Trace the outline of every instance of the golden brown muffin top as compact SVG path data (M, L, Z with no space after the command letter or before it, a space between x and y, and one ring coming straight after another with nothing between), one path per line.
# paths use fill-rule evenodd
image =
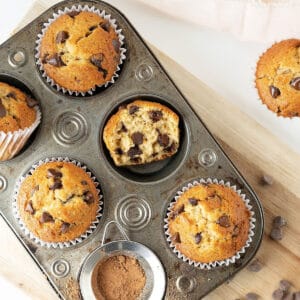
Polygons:
M264 53L260 58L257 64L255 81L258 92L261 99L267 106L271 110L275 112L280 116L287 117L300 116L300 40L296 39L288 39L275 44Z
M99 197L94 182L86 172L81 168L69 162L48 162L38 167L32 174L25 178L21 185L18 196L17 201L20 216L25 225L35 236L46 242L62 242L71 240L85 233L93 221L95 221L99 203L98 202Z
M7 133L16 131L30 127L34 123L36 119L36 112L33 107L39 103L18 89L5 83L0 82L0 131Z
M115 72L119 63L120 55L120 43L116 32L109 22L95 13L83 11L79 13L75 12L58 17L47 29L41 41L40 56L46 74L62 87L72 91L86 92L97 85L101 85L110 80Z
M190 188L179 197L172 209L169 219L169 231L171 236L172 242L177 250L192 260L197 262L206 263L227 259L236 254L245 244L248 238L248 233L250 225L250 213L240 196L229 187L217 184L201 184Z

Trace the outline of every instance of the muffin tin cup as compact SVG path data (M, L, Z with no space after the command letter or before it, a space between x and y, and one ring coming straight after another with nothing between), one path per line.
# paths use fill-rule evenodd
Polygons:
M57 90L62 92L65 94L80 96L78 95L84 96L88 94L92 96L98 86L98 88L104 87L106 88L109 84L113 84L119 76L118 72L120 71L120 68L126 58L126 50L124 46L124 41L125 37L122 33L122 29L118 29L116 22L116 20L111 17L111 15L106 14L105 10L101 10L101 11L93 6L83 5L74 5L70 8L66 7L62 10L58 10L58 12L53 14L53 17L49 19L43 26L42 33L38 34L38 38L36 41L37 46L35 47L36 52L35 56L36 60L36 64L41 72L42 76L46 81L49 84ZM120 44L120 59L115 72L110 80L101 85L96 85L92 88L86 92L76 91L67 89L61 86L48 76L45 71L40 57L40 49L42 40L45 33L50 25L59 17L74 11L78 12L83 11L91 12L96 14L108 21L117 34Z
M211 269L220 266L228 266L236 261L241 258L241 254L245 253L247 248L249 247L252 241L252 237L254 236L254 231L256 219L254 217L254 213L250 204L250 200L245 197L247 196L240 191L235 185L231 185L230 182L226 182L226 183L222 180L208 178L206 179L200 179L199 181L195 180L191 183L189 183L185 186L179 191L177 191L176 195L169 205L167 209L167 216L164 220L165 226L164 224L165 234L169 245L172 250L177 256L180 259L192 266L197 267L201 269ZM239 195L245 204L245 205L250 212L250 225L248 234L248 238L244 246L233 256L224 260L217 261L213 261L208 263L203 263L195 261L189 258L176 249L175 245L172 242L171 235L169 231L168 219L172 211L173 207L181 195L192 187L197 186L203 184L216 184L223 185L230 188Z
M87 171L87 166L75 160L71 159L67 157L51 157L53 158L48 158L39 161L31 167L29 171L24 175L19 178L15 186L13 194L13 213L20 227L25 234L38 245L48 248L63 248L73 246L78 244L84 241L88 236L94 232L99 222L102 215L103 203L102 199L103 197L99 188L96 188L100 185L96 178L91 172ZM85 233L74 239L69 241L56 243L54 242L46 242L40 239L31 232L26 226L22 220L20 216L17 201L17 199L20 187L24 179L29 176L40 166L49 162L68 162L73 164L83 169L89 176L93 181L97 191L98 195L99 206L97 212L96 219L92 222L90 226Z
M19 129L18 131L5 133L6 132L0 132L0 161L3 161L8 160L12 158L19 153L31 135L40 123L41 119L41 112L39 108L38 107L34 107L34 108L36 112L36 119L33 124L29 127L24 129Z

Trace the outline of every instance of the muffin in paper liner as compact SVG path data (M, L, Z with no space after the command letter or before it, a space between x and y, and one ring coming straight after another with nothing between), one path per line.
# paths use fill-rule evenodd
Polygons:
M125 37L122 33L122 29L118 29L118 27L115 19L112 18L111 15L106 14L105 10L100 11L100 10L93 6L83 5L74 5L71 7L66 7L62 10L58 10L58 12L53 14L53 17L49 19L43 26L42 32L38 34L38 38L36 41L37 46L35 47L36 52L35 56L36 60L36 64L41 72L42 76L52 87L56 88L57 91L62 91L65 95L67 92L70 96L74 94L77 96L79 95L84 96L87 94L91 95L95 92L96 88L104 87L106 88L109 84L113 84L119 76L120 67L126 58L126 50L124 47L124 41ZM42 59L40 57L40 49L42 40L45 33L50 25L59 17L65 14L68 14L72 12L80 12L82 11L91 12L98 15L109 22L111 27L114 29L118 37L120 45L120 55L119 62L115 71L112 77L107 81L103 84L95 86L89 90L85 92L67 89L61 86L57 83L51 78L47 75L42 63Z
M94 232L99 222L102 215L103 202L102 199L103 197L99 188L96 188L100 185L96 178L91 172L87 171L87 166L75 160L71 159L67 157L53 157L51 158L47 158L43 160L39 160L36 164L32 165L29 171L24 175L19 178L15 186L13 196L13 213L20 227L25 234L27 236L37 244L49 248L60 248L69 247L80 243L84 241L90 234ZM42 240L33 234L26 226L22 220L20 216L17 201L19 190L21 185L25 178L29 176L40 166L49 162L68 162L74 164L74 165L83 169L93 181L98 195L98 207L97 211L96 218L91 224L85 233L74 239L68 241L62 242L46 242Z
M299 124L299 117L300 115L295 114L294 116L290 115L291 116L286 116L279 114L270 108L268 106L264 99L259 95L259 91L256 83L257 77L256 75L258 62L259 62L263 55L264 55L275 45L281 42L287 41L290 40L297 40L300 42L299 38L295 37L291 37L283 40L275 40L265 45L258 51L254 61L251 64L251 70L252 74L251 79L251 86L252 90L251 92L256 99L261 102L261 103L270 116L273 116L275 121L280 121L282 125L283 126L287 126L284 124L292 124L290 125L295 126L298 128ZM288 72L287 68L281 68L277 69L278 74L284 74L287 70ZM300 74L300 70L298 73ZM276 101L275 98L274 101Z
M36 119L35 121L30 127L18 130L13 132L9 132L5 133L0 131L0 161L3 161L11 159L19 153L31 135L40 123L41 119L41 113L40 109L36 106L34 108L36 112Z
M179 191L177 191L176 195L169 205L167 211L167 216L164 220L164 228L167 241L169 245L172 250L177 256L179 258L186 262L190 265L204 269L210 269L219 266L229 266L230 263L234 263L240 258L242 253L245 253L247 247L249 247L252 241L252 237L254 236L254 231L256 219L254 217L254 213L250 204L250 200L246 198L246 194L242 194L241 190L237 190L236 186L230 184L230 182L226 182L226 183L222 180L208 178L206 179L194 180L193 182L189 183L185 186ZM207 263L198 262L191 259L183 254L178 250L176 248L172 241L171 235L169 231L169 218L173 207L181 195L188 190L193 187L202 184L216 184L231 188L234 192L238 194L245 204L250 214L249 223L248 239L243 247L234 255L224 260L220 260L214 261Z

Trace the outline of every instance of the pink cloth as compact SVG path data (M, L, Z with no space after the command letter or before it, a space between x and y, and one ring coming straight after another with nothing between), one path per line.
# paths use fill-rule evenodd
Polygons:
M200 25L209 27L217 30L229 32L233 34L238 38L245 41L267 42L271 42L287 38L295 37L300 38L300 0L137 0L142 2L174 17L186 20Z

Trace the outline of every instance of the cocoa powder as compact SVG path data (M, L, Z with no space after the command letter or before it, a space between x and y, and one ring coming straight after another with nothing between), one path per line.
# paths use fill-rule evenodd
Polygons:
M137 259L129 256L121 255L117 255L108 258L104 261L101 261L96 267L93 272L92 281L93 290L97 299L98 300L132 300L137 299L141 294L146 282L145 274Z

